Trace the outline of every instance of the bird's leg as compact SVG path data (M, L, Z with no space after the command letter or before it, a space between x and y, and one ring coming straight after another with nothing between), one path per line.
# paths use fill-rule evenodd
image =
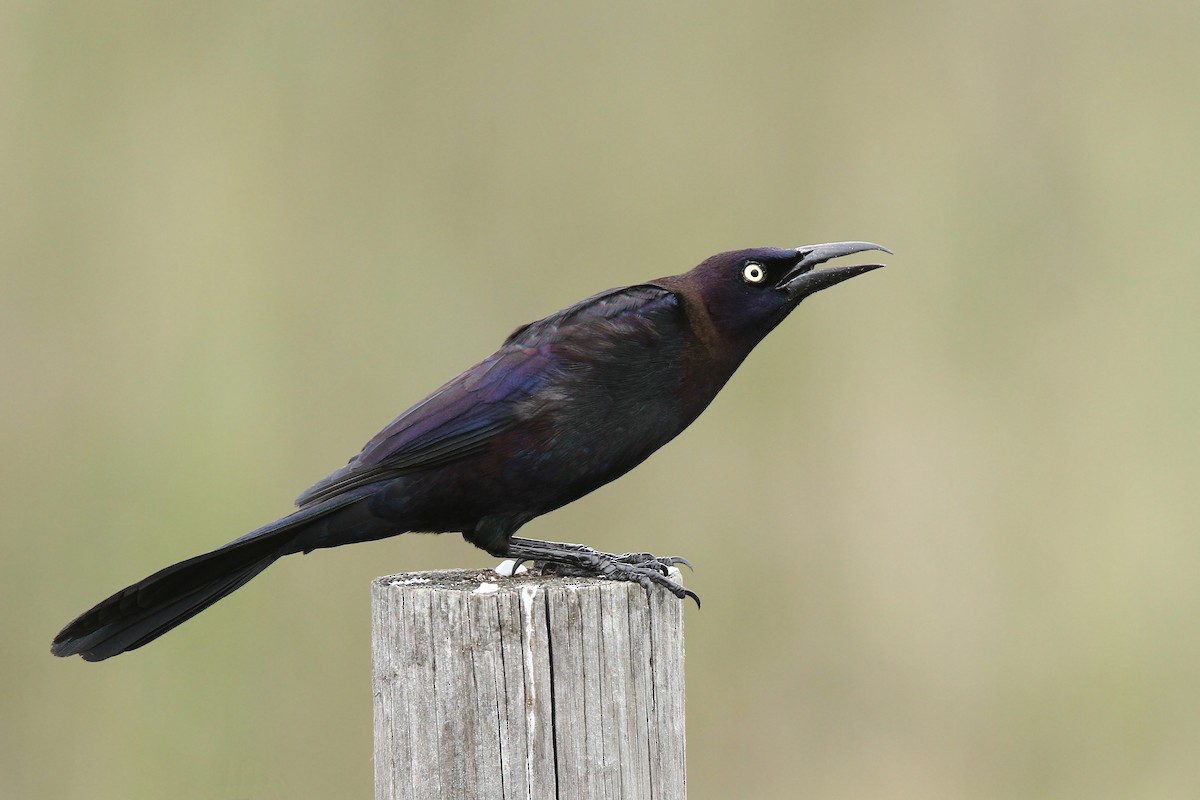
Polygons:
M511 537L501 552L492 554L501 557L539 562L552 566L555 575L600 576L616 580L636 582L649 593L655 584L662 586L679 598L690 597L700 606L699 596L667 577L668 568L681 563L691 567L690 563L682 557L658 557L645 553L631 553L616 555L599 551L584 545Z

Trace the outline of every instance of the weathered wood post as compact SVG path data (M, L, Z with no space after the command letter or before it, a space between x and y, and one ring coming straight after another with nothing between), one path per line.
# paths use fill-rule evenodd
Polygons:
M582 578L499 577L487 570L416 573L379 578L372 585L376 800L595 798L684 800L686 792L682 602L657 587L649 601L638 584Z

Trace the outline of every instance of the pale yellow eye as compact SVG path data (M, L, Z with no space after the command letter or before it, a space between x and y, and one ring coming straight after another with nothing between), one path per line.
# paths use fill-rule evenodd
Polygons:
M765 270L763 266L755 262L749 262L743 267L742 276L747 283L756 284L760 284L765 280L766 276Z

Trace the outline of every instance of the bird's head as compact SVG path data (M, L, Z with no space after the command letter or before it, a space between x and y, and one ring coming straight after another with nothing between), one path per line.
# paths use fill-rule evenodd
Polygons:
M687 301L701 304L711 323L712 331L726 345L743 357L806 297L850 278L881 267L879 263L816 268L829 260L868 250L891 251L877 244L852 241L803 246L794 249L758 248L720 253L709 258L686 274L655 282L673 291L682 291Z

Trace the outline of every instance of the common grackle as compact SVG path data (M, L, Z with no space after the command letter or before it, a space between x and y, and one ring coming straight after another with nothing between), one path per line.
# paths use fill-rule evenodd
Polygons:
M664 587L680 598L696 595L669 579L667 567L685 560L641 554L612 555L580 545L519 538L513 534L528 521L575 500L629 471L695 421L753 348L808 295L883 265L875 264L813 269L831 259L868 250L891 251L868 242L840 242L788 249L758 248L717 254L686 273L603 292L514 331L496 352L399 416L346 465L305 491L297 500L298 510L208 553L174 564L114 594L68 624L53 641L52 654L97 661L143 646L234 591L282 556L417 531L456 533L493 556L542 562L561 574L594 575Z

